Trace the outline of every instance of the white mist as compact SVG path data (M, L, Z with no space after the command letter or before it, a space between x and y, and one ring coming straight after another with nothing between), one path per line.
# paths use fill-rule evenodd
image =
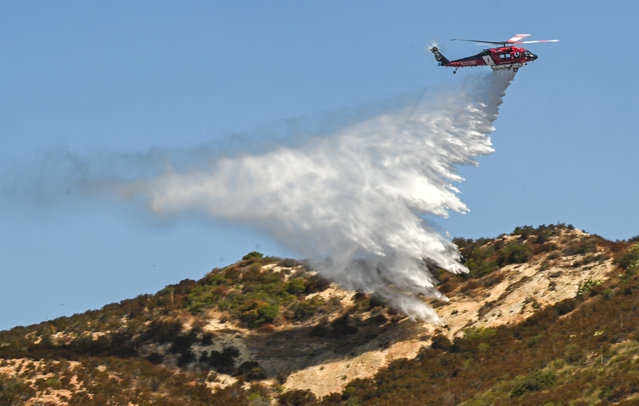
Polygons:
M444 91L427 93L418 105L409 106L356 123L333 134L310 139L301 146L275 148L266 153L214 159L208 169L180 173L172 171L150 179L122 183L116 188L125 197L145 198L151 211L165 214L194 210L203 211L214 217L249 223L266 231L279 242L311 260L322 275L346 288L377 293L410 317L438 324L440 318L419 296L424 295L447 300L433 287L436 283L425 262L426 258L451 272L465 272L455 245L420 217L425 214L447 217L449 211L468 212L454 184L463 180L457 173L455 164L474 164L473 157L493 152L489 137L506 89L515 75L509 71L497 71L470 78Z

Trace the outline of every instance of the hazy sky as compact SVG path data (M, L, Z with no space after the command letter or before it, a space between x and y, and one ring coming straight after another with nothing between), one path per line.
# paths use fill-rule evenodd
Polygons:
M639 234L637 167L639 132L637 128L638 58L632 41L639 6L629 1L445 2L263 2L92 1L3 1L0 5L0 176L3 188L17 181L31 182L49 166L42 158L68 151L81 156L106 156L110 153L144 153L152 149L182 149L204 144L222 151L255 150L283 136L294 136L299 128L317 130L358 118L406 95L414 97L427 89L443 88L484 68L469 68L454 75L422 52L424 43L437 38L450 60L482 50L473 44L449 42L449 38L506 39L517 33L532 33L531 39L561 39L557 44L534 44L527 47L540 58L520 71L507 92L492 138L496 152L480 159L480 166L460 169L467 182L458 185L471 212L438 222L445 231L464 237L496 236L519 225L564 222L611 239L624 239ZM94 308L190 278L197 279L213 267L232 263L254 248L271 255L295 255L245 225L215 222L198 216L158 220L113 202L55 198L43 193L35 199L3 198L0 202L0 266L3 290L0 300L0 329Z

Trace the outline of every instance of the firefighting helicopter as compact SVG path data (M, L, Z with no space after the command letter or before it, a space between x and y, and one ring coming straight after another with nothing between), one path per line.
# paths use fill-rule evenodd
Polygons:
M476 42L480 45L491 45L496 44L500 46L494 48L486 49L475 55L451 61L441 54L437 46L433 46L429 49L434 55L440 66L455 67L454 74L459 68L464 67L480 66L484 65L489 66L494 70L508 69L517 72L520 67L525 65L529 62L536 60L538 56L523 48L515 47L514 44L523 44L549 42L557 42L560 40L548 40L522 41L520 40L527 37L531 34L518 34L506 41L487 41L464 39L452 39L458 41Z

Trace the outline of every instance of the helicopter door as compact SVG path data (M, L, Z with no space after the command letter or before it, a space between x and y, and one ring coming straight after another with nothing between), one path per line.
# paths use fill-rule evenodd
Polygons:
M494 66L495 64L494 60L489 56L491 55L483 55L482 58L486 64L486 65L490 66Z

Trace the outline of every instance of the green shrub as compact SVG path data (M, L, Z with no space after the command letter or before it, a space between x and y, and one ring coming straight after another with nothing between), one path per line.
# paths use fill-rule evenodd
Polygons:
M596 249L595 245L587 243L583 243L585 244L582 244L576 248L576 254L581 255L596 251Z
M501 251L497 259L498 266L504 266L510 264L519 263L523 263L527 262L531 254L530 250L527 245L519 242L514 241L510 243L505 247Z
M241 274L240 270L234 267L229 267L224 270L224 277L229 280L230 280L232 284L234 282L238 282Z
M489 350L490 349L490 345L488 343L482 342L477 345L477 351L481 353L483 353Z
M308 319L313 316L316 312L319 304L311 301L303 301L296 303L292 306L293 316L296 321L303 321Z
M553 231L549 229L540 227L540 228L537 232L535 243L541 245L546 243L550 238L553 234Z
M629 264L628 267L627 266L625 270L627 272L625 273L631 276L636 274L639 270L639 259L636 259L636 260Z
M510 394L511 398L519 396L527 392L538 391L549 387L555 384L557 379L555 374L551 371L539 371L518 380L519 381Z
M24 380L18 379L13 379L4 384L4 389L8 392L14 392L19 393L26 392L26 390L30 386L23 381Z
M252 300L240 307L240 319L251 328L255 328L271 322L279 315L279 306L276 304L271 304L257 300Z
M622 257L620 261L620 266L625 270L627 274L633 275L639 271L639 243L635 243L628 249Z
M529 236L534 234L536 230L534 227L530 226L525 226L521 227L519 226L514 229L513 234L515 235L519 235L521 239L522 240L526 240Z
M479 240L472 243L467 243L462 252L465 260L464 265L468 268L469 273L462 276L464 278L476 278L481 277L490 273L497 269L497 265L495 259L495 247L483 245L487 243L485 240Z
M242 259L245 260L258 259L263 258L263 254L259 252L255 251L252 251L245 255Z
M492 260L476 259L468 259L464 265L468 268L469 272L468 277L481 277L491 273L497 269L497 265L496 261Z
M254 404L252 403L260 401L263 399L261 395L259 393L255 392L256 393L252 393L248 396L247 400L249 403L250 404Z
M61 389L62 387L61 381L58 379L53 377L52 378L48 378L45 382L46 386L55 389Z
M194 287L187 297L187 309L193 313L197 312L204 308L210 307L214 305L213 297L214 297L213 293L210 286L204 285Z
M324 291L326 289L330 286L331 282L324 278L316 274L307 279L306 284L306 288L305 292L309 292L308 293Z
M466 339L470 341L483 341L488 339L496 335L497 330L493 328L475 328L471 327L469 328L463 329L464 334Z
M265 379L267 375L262 367L260 367L258 363L254 361L247 361L240 365L237 372L238 375L243 375L246 380L249 381L256 380Z
M453 345L451 341L445 335L439 334L432 337L432 339L431 348L440 349L446 351L452 349Z
M589 278L579 285L577 296L581 297L586 295L590 293L595 287L601 285L603 282L600 280L594 280Z
M246 282L259 283L264 282L268 278L268 274L261 272L261 263L252 263L242 274L242 281Z
M542 335L534 335L536 336L532 336L526 339L526 344L528 347L532 347L536 345L542 339Z
M347 386L344 390L342 394L342 398L345 400L354 398L357 391L357 390L358 389L353 386Z
M306 290L306 283L304 279L302 278L296 278L289 280L285 285L285 290L289 293L294 295L298 295L305 292Z

